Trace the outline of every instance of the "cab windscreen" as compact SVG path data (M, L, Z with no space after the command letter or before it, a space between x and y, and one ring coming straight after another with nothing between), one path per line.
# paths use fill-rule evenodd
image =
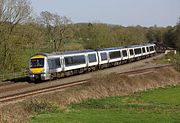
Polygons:
M33 68L40 68L44 67L44 58L38 58L34 59L31 59L31 63L30 67Z

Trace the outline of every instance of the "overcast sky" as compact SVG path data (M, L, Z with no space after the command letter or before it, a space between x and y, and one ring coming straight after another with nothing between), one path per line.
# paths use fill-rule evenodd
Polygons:
M134 26L138 25L147 26L152 26L156 24L158 26L166 26L170 25L172 26L176 24L180 15L180 0L31 0L34 11L37 15L42 11L48 11L50 12L57 13L62 16L66 16L70 18L74 22L72 23L85 22L99 22L111 24L116 24L126 26Z

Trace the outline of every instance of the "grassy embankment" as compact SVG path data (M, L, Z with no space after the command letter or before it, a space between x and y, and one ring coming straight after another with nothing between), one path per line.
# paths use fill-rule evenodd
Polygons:
M162 64L173 64L176 70L180 71L180 52L178 52L175 54L172 52L171 52L167 54L163 57L159 59L154 60L155 63Z
M64 110L57 109L50 112L45 112L41 113L36 116L31 118L31 122L34 123L40 122L45 123L60 123L58 122L65 123L108 123L131 122L152 122L150 123L159 122L163 123L168 122L179 122L180 120L180 86L178 86L174 87L162 88L145 92L137 93L134 94L130 96L118 97L111 97L100 99L95 100L95 99L82 102L83 103L75 104L71 104Z

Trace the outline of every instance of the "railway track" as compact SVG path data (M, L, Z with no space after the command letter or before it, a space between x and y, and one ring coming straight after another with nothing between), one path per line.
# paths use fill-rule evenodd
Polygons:
M166 64L168 65L160 65L152 67L147 67L134 70L129 70L131 71L116 73L119 74L123 74L121 75L130 74L138 74L136 75L143 73L143 72L147 72L148 70L148 72L154 70L161 68L170 67L174 66L170 64Z
M7 102L15 101L16 100L31 96L41 94L47 93L55 91L64 89L70 87L84 84L88 82L90 82L90 78L84 79L82 78L81 80L68 82L66 83L55 85L50 85L43 88L39 88L32 90L27 89L28 87L33 86L37 86L37 85L41 86L41 84L24 84L24 86L23 87L20 83L19 86L14 86L14 88L9 88L9 89L1 87L0 92L0 104ZM131 76L140 75L155 71L156 70L162 68L170 67L173 65L157 65L159 66L150 67L146 67L139 69L123 72L116 73L116 74L123 75ZM8 90L10 92L12 91L12 93L6 94L8 95L1 95L1 94L6 92ZM15 94L13 91L16 89L17 89L16 91L20 90L19 91L19 92ZM55 79L54 81L56 81Z

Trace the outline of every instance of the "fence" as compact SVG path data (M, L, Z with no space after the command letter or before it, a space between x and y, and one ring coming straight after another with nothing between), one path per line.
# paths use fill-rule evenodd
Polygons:
M4 81L9 80L20 78L26 77L28 75L27 71L22 71L24 72L17 72L6 74L4 74L0 75L0 81Z

